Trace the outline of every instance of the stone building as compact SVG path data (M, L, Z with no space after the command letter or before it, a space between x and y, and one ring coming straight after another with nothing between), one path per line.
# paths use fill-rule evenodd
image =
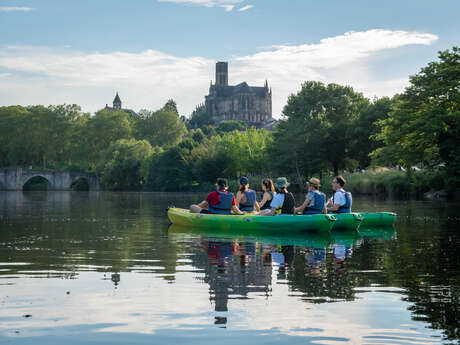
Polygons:
M113 101L113 107L109 107L107 103L104 109L105 110L111 111L116 110L121 110L129 113L132 115L136 115L137 117L137 113L130 109L126 109L122 108L122 102L117 92L115 97Z
M216 62L216 79L215 84L210 84L209 95L205 96L205 110L209 113L216 124L224 121L237 120L243 121L249 125L261 126L265 123L272 121L272 95L271 88L269 89L267 80L263 87L250 86L245 82L232 86L228 84L228 62Z

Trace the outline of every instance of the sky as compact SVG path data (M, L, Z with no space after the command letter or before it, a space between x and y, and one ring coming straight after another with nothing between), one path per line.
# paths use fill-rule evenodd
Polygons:
M235 85L245 81L252 86L263 86L266 79L272 89L273 117L279 118L289 95L297 93L304 81L311 80L351 86L369 98L390 96L403 91L409 82L409 78L430 62L437 60L438 52L460 45L460 1L456 0L388 0L384 1L364 0L140 0L133 1L111 0L0 0L0 105L79 104L85 112L94 112L111 103L118 91L124 107L137 111L141 109L158 110L170 99L175 100L181 115L188 116L208 93L210 83L215 81L215 62L228 60L229 84Z

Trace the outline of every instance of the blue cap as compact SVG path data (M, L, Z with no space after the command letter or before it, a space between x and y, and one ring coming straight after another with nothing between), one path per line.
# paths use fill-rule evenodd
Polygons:
M247 185L249 182L247 177L243 176L241 176L239 181L241 185Z

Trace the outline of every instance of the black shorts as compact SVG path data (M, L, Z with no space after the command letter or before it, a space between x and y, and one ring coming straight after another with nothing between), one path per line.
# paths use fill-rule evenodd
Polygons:
M209 210L203 209L199 212L202 214L211 214L211 212Z

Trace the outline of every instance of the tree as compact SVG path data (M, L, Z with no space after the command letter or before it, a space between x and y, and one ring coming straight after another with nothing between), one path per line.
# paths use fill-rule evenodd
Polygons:
M218 125L217 129L217 133L222 133L231 132L236 130L238 131L242 131L247 129L247 124L240 120L232 120L230 121L222 122Z
M179 115L176 102L173 99L169 99L166 103L161 110L166 111L164 112L169 112L174 113L178 115Z
M197 128L201 128L205 126L214 125L214 122L212 118L211 114L208 113L204 107L205 106L201 106L196 108L191 115L191 116L188 122L188 127L196 129Z
M333 168L334 174L338 174L339 168L346 168L347 159L351 158L350 154L353 140L353 125L363 107L368 104L368 100L359 93L355 92L351 87L334 84L325 85L320 82L309 81L302 84L301 90L295 95L289 96L287 105L283 108L283 113L286 118L278 127L274 135L274 144L271 154L282 162L280 168L284 167L289 170L295 170L300 179L301 172L316 173L329 166Z
M100 110L86 122L80 137L82 147L84 147L86 158L90 166L94 167L99 158L99 154L110 146L110 144L122 139L131 139L132 131L130 119L131 114L121 110Z
M153 112L145 110L140 111L140 117L135 122L135 135L138 140L147 139L152 146L160 146L169 147L178 144L182 138L187 132L185 125L180 119L177 113L163 110Z
M384 142L385 146L374 151L372 155L377 162L384 163L398 163L408 168L418 163L433 166L444 163L449 175L455 177L458 184L460 167L460 148L458 144L460 133L460 48L454 47L450 50L439 52L439 61L431 62L418 73L410 78L410 85L402 94L397 97L394 111L390 113L390 117L381 122L382 130L378 137Z
M143 169L143 162L148 159L149 155L152 153L152 149L148 141L144 140L140 141L133 139L121 139L111 144L107 149L103 151L97 170L102 186L107 189L118 190L140 190L147 179L147 169Z
M364 169L371 164L371 160L370 153L374 151L378 148L384 145L382 141L376 139L376 137L381 131L381 121L387 119L392 108L393 102L389 97L384 97L379 99L375 99L364 106L354 124L352 130L352 140L350 154L358 163L360 168Z

